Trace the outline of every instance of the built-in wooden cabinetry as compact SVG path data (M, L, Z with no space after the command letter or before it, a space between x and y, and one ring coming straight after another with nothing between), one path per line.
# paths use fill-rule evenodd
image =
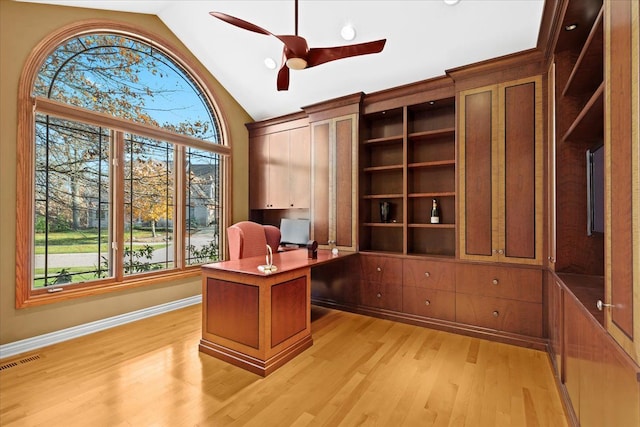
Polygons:
M640 7L637 1L597 0L570 0L558 3L556 21L557 36L549 69L549 129L554 136L549 145L549 202L555 209L549 213L549 269L545 279L546 324L549 338L549 350L572 424L584 426L621 425L640 425L640 373L639 360L640 296L640 229L638 220L640 211L639 144L639 38ZM604 145L604 200L594 208L605 211L605 229L590 233L587 229L587 151Z
M543 243L543 170L542 81L540 76L461 91L459 95L459 123L460 249L460 259L542 265Z
M359 93L328 102L304 107L305 112L309 115L311 140L311 184L312 188L311 219L311 239L316 240L322 248L336 247L340 250L356 250L357 240L357 169L352 166L357 163L357 148L360 104L363 94Z
M250 175L249 204L251 211L250 218L256 221L278 225L281 217L296 217L309 218L311 186L310 163L311 158L309 126L306 116L296 114L272 120L247 125L250 133L249 142L249 161Z
M399 106L391 109L373 112L364 116L360 157L361 181L361 222L360 250L420 255L455 256L456 198L455 99L450 97L442 99L432 99L416 104ZM439 207L441 216L439 224L430 223L430 212L434 198ZM383 222L381 203L389 203L390 211L387 220Z

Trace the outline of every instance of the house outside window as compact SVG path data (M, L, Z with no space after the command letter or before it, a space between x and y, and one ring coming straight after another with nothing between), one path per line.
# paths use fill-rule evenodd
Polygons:
M221 259L226 218L227 171L230 160L230 148L224 138L222 123L212 97L201 80L176 53L147 36L119 28L94 30L80 26L75 31L52 35L48 47L43 44L39 60L26 67L23 82L32 82L27 99L22 100L19 130L19 189L19 217L26 219L18 227L17 257L25 261L16 268L17 288L16 303L19 307L132 286L155 283L197 273L199 265Z

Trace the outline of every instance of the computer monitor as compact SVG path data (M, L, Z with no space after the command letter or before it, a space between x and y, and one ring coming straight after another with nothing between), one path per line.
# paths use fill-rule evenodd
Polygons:
M282 218L280 223L281 241L281 245L285 246L290 245L292 246L297 245L304 248L309 240L309 219L296 219Z

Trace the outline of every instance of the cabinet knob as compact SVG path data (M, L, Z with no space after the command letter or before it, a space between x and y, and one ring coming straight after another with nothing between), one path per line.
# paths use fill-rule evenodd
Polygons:
M497 318L499 315L499 311L495 310L497 311L493 311L492 314L493 316Z
M596 304L596 306L599 311L604 311L602 310L606 307L613 307L616 305L612 304L607 304L602 301L603 300L598 300Z
M503 253L504 255L504 250L503 249L499 249L498 252L498 254L502 255Z
M424 273L425 277L428 277L426 278L430 277L430 272L426 272Z
M430 305L430 300L425 300L425 305L428 306Z
M381 267L377 267L376 270L377 272L381 272L382 271Z
M498 285L499 281L497 278L495 278L492 280L492 284L494 285Z
M291 202L290 207L293 207L295 205L292 203Z
M376 296L379 300L382 296L382 295L379 291L376 295Z

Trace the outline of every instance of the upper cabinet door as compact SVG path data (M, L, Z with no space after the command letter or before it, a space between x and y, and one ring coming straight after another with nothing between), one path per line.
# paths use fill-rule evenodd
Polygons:
M269 208L269 196L268 192L269 180L269 134L255 136L250 138L249 156L249 170L251 171L249 175L250 184L250 209L265 209Z
M541 76L460 92L459 139L460 167L459 181L460 191L460 256L464 259L539 265L542 261L543 229L543 158L542 91Z
M311 193L310 180L310 134L309 127L291 129L289 137L289 167L288 171L289 187L289 208L303 208L308 209L310 206Z
M269 135L269 163L268 184L269 208L274 209L285 209L289 208L289 197L290 193L289 188L289 143L290 131L281 131Z
M344 116L311 123L312 181L312 238L324 247L331 246L336 246L342 249L355 250L356 246L356 218L357 174L356 159L358 119L358 114L350 114Z
M607 226L605 233L605 293L608 306L605 312L606 328L636 362L640 364L640 139L639 36L640 7L638 2L605 1L604 22L606 92L605 97L605 154L606 162L605 183L606 207L605 222Z

